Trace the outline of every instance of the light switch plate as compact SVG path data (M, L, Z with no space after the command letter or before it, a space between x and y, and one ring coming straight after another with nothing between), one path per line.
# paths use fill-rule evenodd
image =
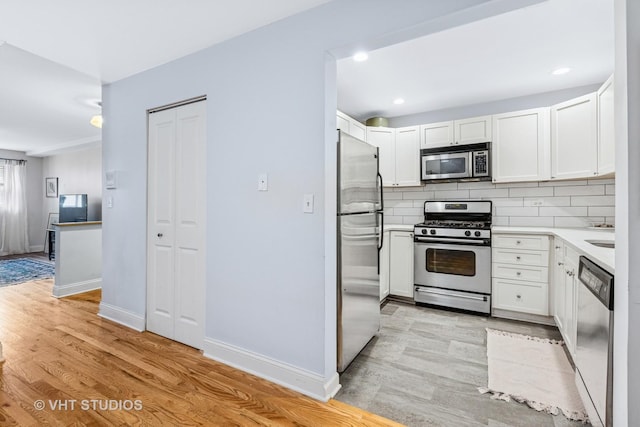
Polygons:
M268 175L265 173L259 175L258 180L258 191L268 191Z
M117 187L117 174L115 170L109 170L105 172L105 185L106 189L116 189Z
M314 195L312 194L305 194L303 198L303 212L306 213L313 213L314 209Z

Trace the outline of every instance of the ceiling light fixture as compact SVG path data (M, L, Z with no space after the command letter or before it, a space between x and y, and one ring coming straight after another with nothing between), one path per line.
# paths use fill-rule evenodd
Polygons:
M393 100L393 104L398 105L404 104L405 100L402 98L397 98Z
M102 128L103 121L103 117L100 115L95 115L91 118L90 123L92 125L98 128Z
M552 72L553 75L563 75L569 73L571 70L571 68L566 67L562 67L554 70Z
M353 57L354 61L358 62L362 62L367 60L368 58L368 54L365 52L357 52Z

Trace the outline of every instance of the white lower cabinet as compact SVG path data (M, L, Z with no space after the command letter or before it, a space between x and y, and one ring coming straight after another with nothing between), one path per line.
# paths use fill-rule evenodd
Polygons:
M390 286L390 294L393 295L413 298L414 272L414 258L413 254L414 250L413 232L397 231L391 231L389 240L390 256L390 270L389 274Z
M537 235L493 234L492 239L492 308L517 313L523 313L548 316L549 274L549 236L543 235Z
M560 331L567 348L573 358L575 355L575 350L577 330L577 300L579 253L560 238L554 238L554 262L552 270L553 272L552 276L554 281L554 299L553 312L555 323Z
M554 298L553 313L555 322L558 328L562 331L565 327L566 308L565 307L566 302L565 287L564 253L564 241L559 238L554 238L554 262L552 268L553 274L552 278L554 286Z
M493 278L493 291L494 295L492 307L510 311L534 314L546 316L548 313L547 307L548 301L548 285L545 283L503 279L499 278Z
M390 271L389 265L390 261L389 254L389 241L390 231L383 232L383 244L379 254L380 270L379 279L380 277L380 301L382 301L389 295L390 289L389 271Z

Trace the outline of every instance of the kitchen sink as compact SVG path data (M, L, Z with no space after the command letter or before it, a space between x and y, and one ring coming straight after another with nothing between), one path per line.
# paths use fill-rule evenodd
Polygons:
M585 240L586 242L599 247L615 249L615 241L611 240Z

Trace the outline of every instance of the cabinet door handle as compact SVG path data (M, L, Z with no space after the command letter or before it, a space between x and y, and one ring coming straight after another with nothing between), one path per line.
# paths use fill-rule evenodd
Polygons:
M163 233L157 233L157 237L160 238L164 237L163 236Z
M517 255L516 260L520 261L522 259L520 258L522 257L518 256Z
M522 243L520 242L522 241L518 240L517 239L516 244L520 245Z
M560 246L555 246L555 249L560 249Z
M521 274L521 272L519 271L515 273L518 275L516 276L520 276Z
M558 262L557 265L560 266L564 265L564 263L562 262Z
M516 295L517 299L521 299L521 295Z

